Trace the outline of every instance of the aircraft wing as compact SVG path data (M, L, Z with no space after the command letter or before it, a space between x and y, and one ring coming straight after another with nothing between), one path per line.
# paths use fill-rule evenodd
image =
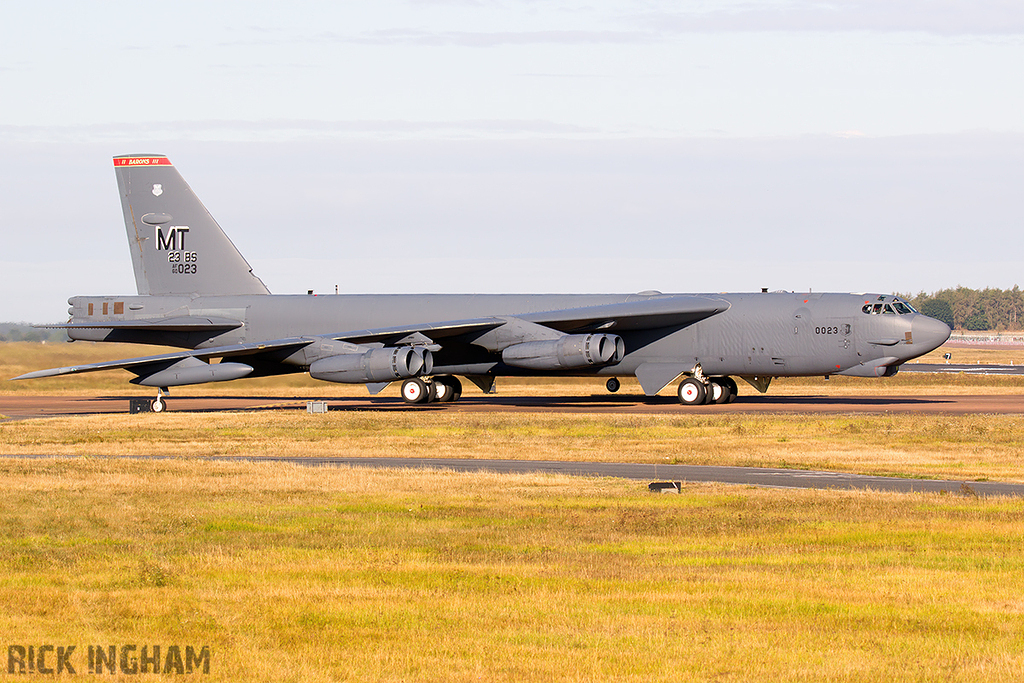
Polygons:
M381 343L387 345L405 343L412 343L414 335L421 335L430 340L448 338L465 334L488 331L504 325L506 321L500 318L480 318L465 320L444 322L351 331L321 336L339 341L345 341L356 344Z
M649 329L688 325L726 310L731 306L727 301L707 296L691 295L650 296L640 300L620 303L551 311L521 316L525 320L544 325L568 333L599 331L617 331Z
M186 350L171 353L56 368L31 372L11 379L14 380L33 379L113 369L142 370L144 375L146 369L167 366L179 361L191 358L205 361L214 358L222 358L236 356L251 356L266 352L298 349L314 342L313 338L294 338L267 342L230 345L194 350Z
M705 296L679 295L646 298L642 300L570 309L564 309L506 317L493 317L346 332L322 336L353 343L365 343L378 342L388 344L403 343L404 338L418 333L432 339L442 339L472 333L483 333L506 324L511 317L549 327L564 333L578 333L591 331L652 329L690 324L727 310L730 305L727 301Z
M126 369L140 376L149 385L149 378L171 370L201 381L217 381L244 376L254 368L240 363L206 365L211 358L245 357L246 362L263 355L280 359L302 348L326 339L353 344L394 346L411 345L440 348L438 341L465 335L476 337L518 320L565 334L595 331L656 329L690 324L728 309L728 302L708 296L679 295L653 297L622 303L550 311L511 317L493 317L350 331L336 334L296 337L265 342L228 345L36 371L12 378L16 380L33 379L113 369ZM124 321L124 327L177 331L236 327L240 322L210 318L183 317L165 319ZM118 321L104 321L94 326L105 328L122 326ZM51 327L90 327L94 324L69 324Z

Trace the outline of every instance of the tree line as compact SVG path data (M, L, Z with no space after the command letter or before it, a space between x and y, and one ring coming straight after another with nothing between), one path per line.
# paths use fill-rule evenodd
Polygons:
M67 340L67 334L65 330L37 329L26 323L20 323L0 322L0 342L17 342L21 341L34 342L59 342Z
M960 286L931 293L922 292L914 296L900 295L907 300L922 313L943 321L955 330L976 331L986 330L999 331L1024 329L1024 294L1017 285L1008 290L990 288L979 290Z

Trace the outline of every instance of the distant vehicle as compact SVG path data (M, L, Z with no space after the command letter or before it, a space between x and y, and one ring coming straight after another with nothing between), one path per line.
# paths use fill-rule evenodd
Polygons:
M366 384L372 394L399 380L403 399L411 404L459 400L463 376L489 394L499 376L589 376L607 378L607 389L617 391L620 377L636 377L648 397L677 380L681 404L730 403L737 395L736 377L764 393L774 377L827 375L892 376L902 363L939 347L951 333L945 324L918 312L894 295L770 292L731 294L550 294L272 295L165 155L128 155L113 158L139 295L70 298L70 321L53 327L66 329L71 339L168 345L181 348L181 352L37 371L14 379L28 379L121 368L138 376L131 382L158 389L152 409L164 411L169 387L300 372L328 382ZM317 238L299 225L293 234L315 248Z

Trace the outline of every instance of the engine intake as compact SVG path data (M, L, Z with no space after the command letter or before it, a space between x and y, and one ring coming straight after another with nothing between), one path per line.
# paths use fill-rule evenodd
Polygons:
M320 380L341 383L389 382L398 379L402 379L429 374L433 371L433 355L428 349L405 346L397 347L374 348L362 353L351 353L332 356L315 361L309 368L310 377Z
M557 339L540 341L526 342L508 347L502 352L502 360L509 366L534 370L556 370L581 368L611 364L620 362L625 354L624 342L618 335L604 334L587 334L585 335L565 335Z

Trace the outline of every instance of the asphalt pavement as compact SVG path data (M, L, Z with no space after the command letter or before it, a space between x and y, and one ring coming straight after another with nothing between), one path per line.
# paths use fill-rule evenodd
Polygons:
M1024 484L984 481L897 478L821 471L769 468L755 468L667 464L479 459L407 458L287 457L205 456L198 459L214 461L257 462L275 462L314 467L353 467L407 469L434 469L460 472L531 473L547 473L585 477L611 477L650 482L669 481L687 483L719 483L777 488L865 490L906 493L927 492L971 496L1005 496L1024 497ZM90 456L98 459L109 458L148 460L176 459L174 456ZM70 457L53 455L0 455L4 457L34 459Z

